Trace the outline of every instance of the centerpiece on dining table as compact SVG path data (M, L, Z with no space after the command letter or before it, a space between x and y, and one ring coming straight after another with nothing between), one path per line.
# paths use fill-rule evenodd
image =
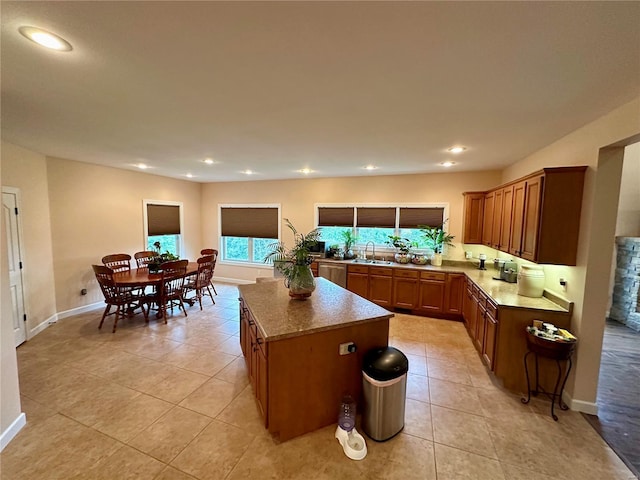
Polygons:
M306 234L299 233L289 220L285 218L286 225L293 232L295 245L289 250L282 241L273 243L268 246L269 250L268 254L263 258L265 263L272 261L275 267L285 278L285 285L289 290L289 296L295 299L305 299L309 297L315 289L315 281L310 266L313 261L310 251L310 248L316 245L319 240L321 232L317 228L312 230Z
M167 250L163 253L161 253L161 244L158 240L153 244L153 248L156 254L147 264L150 273L156 273L161 271L161 267L163 263L174 260L178 260L180 258Z

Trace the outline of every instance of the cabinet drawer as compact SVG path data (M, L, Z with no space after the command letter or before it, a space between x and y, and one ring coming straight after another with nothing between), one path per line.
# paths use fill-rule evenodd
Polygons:
M497 307L491 300L487 299L486 304L487 313L493 317L493 319L497 319Z
M397 269L393 272L395 277L404 278L413 278L417 279L420 273L416 270L411 270Z
M487 297L483 292L479 291L478 296L478 304L482 306L482 307L486 307L487 299Z
M423 279L428 280L445 281L446 277L446 274L441 272L434 272L424 271L420 273L420 278Z
M357 265L349 265L348 268L348 272L351 273L361 273L368 274L369 270L369 266Z
M370 267L369 273L370 275L391 276L393 272L393 269L388 267Z

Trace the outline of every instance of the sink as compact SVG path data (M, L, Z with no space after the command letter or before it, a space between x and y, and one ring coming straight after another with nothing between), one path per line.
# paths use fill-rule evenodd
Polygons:
M393 263L395 263L394 262L382 260L360 259L355 259L351 261L353 262L351 263L371 264L384 265L389 265Z

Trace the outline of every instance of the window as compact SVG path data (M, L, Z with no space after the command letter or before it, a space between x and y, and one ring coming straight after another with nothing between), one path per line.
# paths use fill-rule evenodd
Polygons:
M178 202L155 201L151 200L143 200L144 212L145 234L145 249L150 250L155 250L154 244L159 241L161 253L168 251L177 256L181 256L181 250L182 238L181 234L182 228L182 203Z
M270 206L220 205L219 210L221 242L221 261L251 264L263 264L269 245L278 241L280 211L279 206Z
M385 243L390 235L396 235L412 240L422 245L422 235L419 226L440 226L444 223L446 205L437 204L435 205L405 206L375 206L371 205L351 206L329 206L317 205L317 224L321 231L321 237L328 245L337 244L343 244L342 232L346 229L354 230L358 239L358 245L363 245L370 241L381 247L389 246Z

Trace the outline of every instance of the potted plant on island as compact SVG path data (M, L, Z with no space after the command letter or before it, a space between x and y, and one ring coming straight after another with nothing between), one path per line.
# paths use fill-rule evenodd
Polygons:
M148 263L149 272L156 273L161 270L161 265L165 262L179 259L179 257L173 254L167 250L163 253L161 253L161 242L157 241L153 243L153 248L156 253L156 255L153 260Z
M357 236L352 233L354 232L350 229L340 232L344 242L344 259L352 259L356 256L353 251L353 247L357 240Z
M321 232L316 228L305 235L298 232L288 219L285 218L286 225L293 232L295 245L288 250L282 241L268 245L269 251L264 260L265 263L273 261L276 269L284 275L285 279L285 285L289 290L289 296L296 299L307 299L315 289L315 281L310 266L313 261L309 248L316 245L319 240Z
M455 238L453 235L449 235L444 229L445 220L442 225L437 227L423 226L419 226L425 240L426 245L434 251L433 255L431 258L431 264L435 266L442 266L442 254L444 245L454 247L456 246L451 242Z
M394 235L388 235L389 241L388 239L385 243L396 248L397 252L395 253L394 258L397 263L406 264L412 260L413 256L411 252L412 248L417 246L415 242L413 242L409 239Z

